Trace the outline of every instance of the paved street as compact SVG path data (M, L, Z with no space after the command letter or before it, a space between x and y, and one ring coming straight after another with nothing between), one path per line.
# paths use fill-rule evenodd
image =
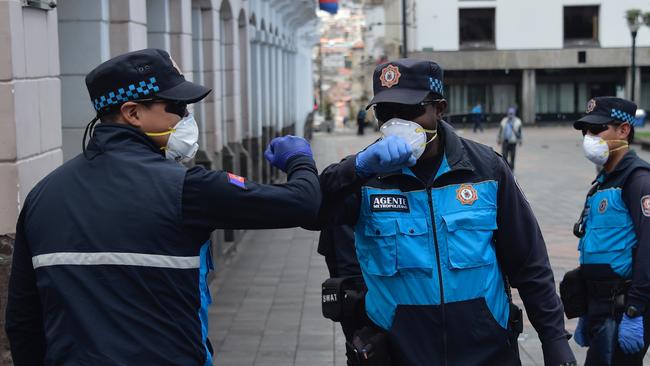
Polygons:
M296 229L247 232L231 262L221 269L212 285L213 304L210 310L210 336L217 355L215 364L220 366L241 365L345 365L343 336L338 325L322 317L320 307L320 285L327 275L324 259L316 253L317 233ZM516 175L536 214L546 240L557 283L568 269L575 268L577 261L577 241L572 234L572 226L581 208L589 183L595 174L595 167L582 156L581 135L568 127L524 129L524 144L517 152ZM312 144L320 169L344 156L359 150L378 136L372 133L359 138L350 131L331 134L317 133ZM528 322L519 340L523 365L543 365L540 343L532 326ZM463 136L496 147L496 130L475 134L468 130L459 130ZM584 359L584 352L571 342L580 364ZM573 331L576 321L567 321L567 329ZM639 152L643 158L650 161L650 153Z

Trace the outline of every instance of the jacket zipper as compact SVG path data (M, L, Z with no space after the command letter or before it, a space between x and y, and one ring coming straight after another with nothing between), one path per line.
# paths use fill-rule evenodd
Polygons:
M440 297L440 304L442 321L443 339L443 355L444 365L447 365L447 343L446 320L445 311L444 290L443 286L442 273L439 248L437 238L437 232L435 219L433 206L432 193L431 188L427 187L428 198L431 217L434 239L434 244L436 255L437 266L439 283Z

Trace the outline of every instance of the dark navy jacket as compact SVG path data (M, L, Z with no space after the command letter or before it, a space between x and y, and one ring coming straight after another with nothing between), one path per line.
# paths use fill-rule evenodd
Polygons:
M320 201L320 191L315 163L308 157L296 157L288 163L288 183L283 185L260 185L250 182L231 182L227 173L207 170L201 167L188 168L164 158L160 150L147 136L129 125L99 124L88 147L89 159L80 154L45 177L28 195L18 221L6 316L6 330L10 340L15 365L211 365L212 357L207 338L207 308L211 301L206 278L211 265L208 236L215 228L271 228L296 226L315 219Z
M318 225L337 223L355 224L356 250L367 287L366 306L368 316L376 324L389 332L393 355L399 365L519 365L518 357L509 345L507 329L509 310L504 281L504 274L519 292L531 321L540 335L547 366L574 360L567 340L561 303L555 291L555 283L542 236L533 213L504 161L488 147L458 137L447 123L441 122L439 127L444 143L444 157L431 185L425 184L408 168L362 181L355 173L355 155L325 169L320 177L324 198Z
M634 151L630 150L610 173L602 172L597 177L598 187L594 194L588 198L586 204L588 208L585 224L585 233L579 243L581 270L585 278L598 280L620 278L632 280L627 299L628 304L634 305L639 309L647 309L650 301L650 164L640 159Z

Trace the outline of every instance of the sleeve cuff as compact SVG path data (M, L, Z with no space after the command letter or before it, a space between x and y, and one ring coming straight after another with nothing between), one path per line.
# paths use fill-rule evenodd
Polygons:
M641 312L644 316L647 310L646 302L641 299L636 298L632 296L629 296L627 300L626 307L627 309L627 306L633 306Z
M543 343L542 346L544 361L544 366L557 366L569 362L575 362L576 360L574 355L569 345L567 337L560 339Z
M309 156L305 155L296 155L288 160L286 167L286 172L288 173L290 172L297 167L304 164L312 166L315 168L315 162L313 158Z

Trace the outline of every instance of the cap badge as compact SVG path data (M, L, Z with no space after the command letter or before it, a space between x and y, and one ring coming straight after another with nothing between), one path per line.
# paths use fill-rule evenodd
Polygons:
M174 68L176 69L181 76L183 76L183 74L181 70L175 61L171 56L170 54L170 59Z
M390 88L398 83L401 75L397 66L389 65L382 69L380 78L381 84L384 87Z
M472 205L478 198L477 192L474 187L470 184L462 184L456 191L456 197L459 202L464 205Z
M596 101L593 99L592 99L587 103L586 112L586 113L590 113L595 109L596 105Z

